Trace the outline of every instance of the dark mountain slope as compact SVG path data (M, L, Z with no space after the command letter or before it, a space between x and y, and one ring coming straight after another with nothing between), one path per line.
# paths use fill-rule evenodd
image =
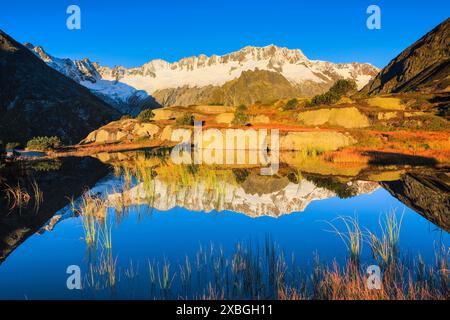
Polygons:
M411 46L405 50L388 64L377 76L362 89L362 92L371 95L387 93L392 93L416 91L430 92L443 91L448 91L450 86L450 17Z
M57 135L66 143L76 143L86 136L91 131L119 117L119 113L88 90L65 76L49 67L25 47L0 30L0 140L7 141L15 141L23 143L34 136L45 135Z

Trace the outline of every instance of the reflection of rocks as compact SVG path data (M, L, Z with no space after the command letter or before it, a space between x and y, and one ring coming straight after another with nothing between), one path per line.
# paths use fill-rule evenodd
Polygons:
M267 216L278 217L285 214L304 211L312 201L326 199L337 196L334 192L323 188L318 188L311 182L304 180L297 184L289 182L287 178L280 178L272 183L251 175L242 186L237 186L220 182L220 187L208 188L205 182L200 182L194 186L185 187L179 186L176 192L173 184L169 184L157 178L154 181L154 189L152 206L158 210L167 211L178 206L194 211L235 211L251 217ZM127 192L132 203L145 203L148 197L142 184L134 187ZM378 188L377 183L359 181L354 183L358 192L363 191L368 194ZM111 194L110 201L115 197ZM266 186L266 193L262 192Z
M68 205L71 198L77 198L88 187L90 187L109 172L109 166L103 164L95 158L62 158L59 170L30 170L33 174L27 175L16 168L7 169L2 172L2 176L6 179L5 183L12 186L19 184L33 196L31 182L35 179L39 187L43 194L43 202L36 213L32 199L26 208L22 208L21 213L17 210L10 212L7 210L0 210L0 263L14 250L29 237L38 231L49 222L48 228L52 228L59 220L57 216L53 218L56 212L60 209ZM3 194L0 197L0 208L8 208L8 204ZM0 185L0 190L4 187Z
M289 182L288 177L280 177L264 176L253 173L241 184L242 189L248 194L256 194L261 195L269 193L274 193L282 190L288 186Z
M444 173L427 174L417 173L407 173L400 180L383 182L380 184L395 197L406 205L419 213L432 222L448 232L450 231L450 178Z

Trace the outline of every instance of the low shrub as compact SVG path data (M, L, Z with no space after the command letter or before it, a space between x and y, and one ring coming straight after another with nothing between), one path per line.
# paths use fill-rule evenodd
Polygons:
M137 116L137 120L140 122L149 122L153 119L155 115L151 109L145 109Z
M336 81L333 85L326 93L314 96L311 100L306 102L305 105L307 107L311 107L324 104L329 105L337 103L341 98L343 96L349 95L357 90L357 86L355 81L346 79L341 79Z
M249 119L248 115L245 114L245 113L238 111L236 111L234 115L234 120L233 118L232 124L239 125L245 125L248 123Z
M35 137L28 141L27 144L27 149L32 150L42 151L53 150L59 148L61 145L61 141L58 137L54 136L50 137L45 136L41 136L39 137Z
M299 104L297 99L295 98L290 100L283 106L283 110L286 111L290 110L294 110L298 107L298 103Z
M235 109L238 111L243 112L248 110L246 109L248 109L246 105L242 104L240 105Z
M176 119L176 123L179 125L185 125L190 126L194 124L195 118L192 114L186 114Z

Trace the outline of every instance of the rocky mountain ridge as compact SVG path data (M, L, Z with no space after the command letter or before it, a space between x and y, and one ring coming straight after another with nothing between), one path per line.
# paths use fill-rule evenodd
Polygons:
M416 42L406 49L395 58L369 83L363 88L362 92L372 95L415 91L428 92L450 91L450 17L443 22Z
M246 72L261 70L276 73L283 82L289 82L297 95L312 95L324 92L338 79L347 78L355 80L360 88L377 74L378 69L369 64L353 63L334 63L309 59L299 50L278 47L274 45L263 47L248 46L240 50L222 56L214 55L210 56L202 55L184 58L172 63L159 59L153 60L139 67L129 68L118 66L112 68L92 62L88 59L79 60L59 59L51 56L40 47L28 45L31 50L51 67L70 77L110 103L123 113L136 113L143 108L148 107L153 108L159 104L164 106L197 104L208 100L213 96L217 96L216 91L231 81L238 79ZM229 99L225 99L219 103L230 103ZM156 102L151 99L152 95L156 98ZM273 96L279 98L274 91ZM132 106L127 109L127 104ZM136 108L133 103L138 104Z

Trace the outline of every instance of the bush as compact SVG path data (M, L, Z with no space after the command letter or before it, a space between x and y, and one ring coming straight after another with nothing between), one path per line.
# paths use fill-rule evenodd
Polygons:
M43 137L35 137L31 139L31 140L27 142L27 149L32 150L43 151L52 150L56 149L61 146L61 142L59 138L55 136L51 137L41 136Z
M122 120L132 119L133 118L129 115L124 115L119 119Z
M298 100L295 98L290 100L283 106L283 110L287 111L289 110L293 110L297 108L298 106Z
M140 122L149 122L153 119L155 115L151 109L146 109L139 113L138 117L137 115L137 120Z
M311 107L324 104L329 105L337 103L341 98L343 96L347 95L352 92L354 92L357 88L355 81L345 79L341 79L336 81L333 85L326 93L319 95L314 96L311 100L306 102L305 107Z
M355 81L346 79L340 79L335 82L333 86L329 89L329 92L333 92L341 96L344 96L357 90L357 85Z
M345 183L339 181L337 178L331 177L307 176L307 180L312 182L315 186L320 188L324 188L333 192L341 199L345 199L353 197L357 194L357 188L353 185L349 185Z
M249 119L249 117L245 114L239 111L236 111L234 115L234 120L233 118L232 124L240 125L244 125L248 123Z
M195 117L191 114L186 114L176 119L176 123L179 125L186 125L190 126L194 124Z
M334 92L330 91L320 95L315 96L311 101L312 105L320 105L324 104L328 105L333 104L339 101L341 97L340 95Z

